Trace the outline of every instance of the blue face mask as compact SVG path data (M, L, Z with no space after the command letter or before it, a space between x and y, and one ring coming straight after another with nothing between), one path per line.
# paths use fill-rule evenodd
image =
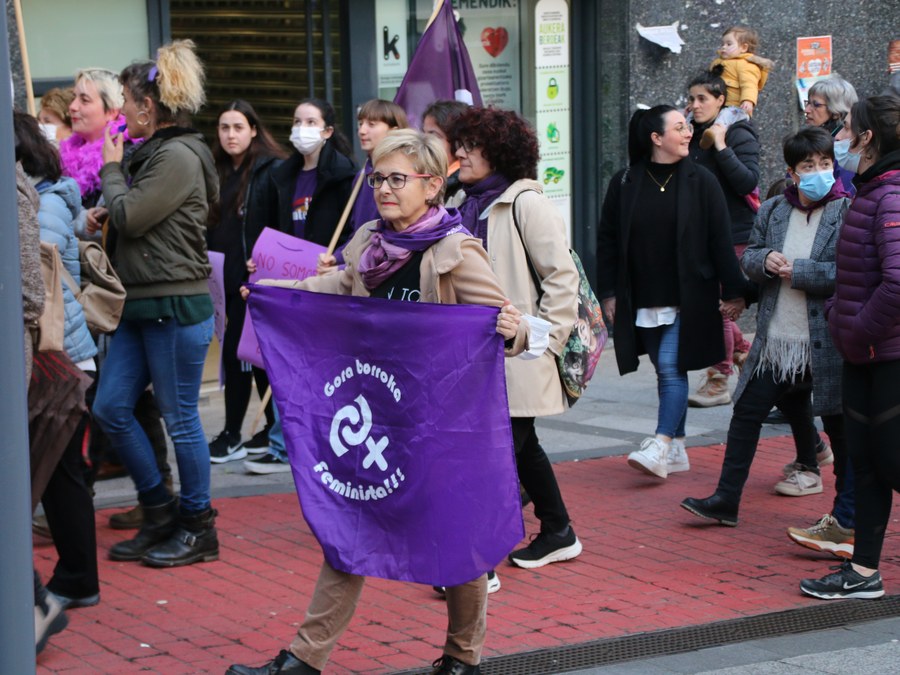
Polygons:
M817 202L825 197L830 191L835 182L835 178L831 170L800 174L800 181L797 188L809 199L814 202Z
M858 173L859 162L862 155L850 152L851 139L842 139L834 142L834 151L835 159L841 168L852 173Z

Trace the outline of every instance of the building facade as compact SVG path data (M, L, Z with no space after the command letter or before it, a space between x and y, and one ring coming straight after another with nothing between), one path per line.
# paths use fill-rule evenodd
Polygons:
M761 33L760 53L776 62L754 118L763 145L761 191L783 174L779 139L802 124L801 98L795 88L796 41L798 37L831 35L834 71L848 79L863 96L880 92L888 83L887 48L900 22L900 3L778 0L453 0L485 102L519 111L535 124L543 154L538 177L570 222L572 243L593 273L597 217L609 177L626 163L627 120L636 106L670 103L680 107L686 103L686 83L711 61L723 30L733 24L749 24ZM100 0L61 3L53 0L22 0L31 72L37 96L49 87L69 83L76 68L99 65L117 70L133 60L151 57L158 45L172 38L194 38L208 69L208 105L196 124L209 134L217 109L238 96L252 102L278 137L286 142L293 109L299 99L312 95L332 101L347 135L354 138L356 106L373 97L392 98L433 9L433 0L123 0L113 4ZM638 36L636 26L674 26L684 43L679 54ZM21 63L11 3L7 0L13 63ZM24 105L20 73L14 75L17 100Z

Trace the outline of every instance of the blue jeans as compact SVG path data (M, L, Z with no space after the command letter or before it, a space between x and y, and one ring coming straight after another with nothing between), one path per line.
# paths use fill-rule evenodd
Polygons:
M99 382L93 413L101 427L109 437L131 475L140 496L160 486L162 480L150 441L134 416L135 403L150 383L174 446L181 485L181 510L187 513L200 512L210 507L210 453L198 411L199 394L204 363L213 332L214 319L211 317L197 324L181 325L174 319L137 321L123 320L113 337Z
M638 335L656 370L659 401L658 421L655 433L672 438L680 438L685 436L685 428L689 388L687 372L678 370L678 352L680 315L673 324L651 328L637 328Z
M283 432L281 416L273 399L273 408L275 420L268 432L269 446L269 453L281 461L287 463L288 461Z

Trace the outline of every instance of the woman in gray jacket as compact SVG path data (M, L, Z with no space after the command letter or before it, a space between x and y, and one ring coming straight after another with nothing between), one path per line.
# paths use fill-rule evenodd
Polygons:
M835 290L835 249L841 224L849 202L840 184L835 184L833 143L829 134L821 128L807 127L784 141L784 157L794 184L782 195L762 204L741 263L749 277L761 285L756 336L736 388L734 413L730 424L722 469L716 492L706 499L687 498L680 505L695 515L736 527L740 499L758 443L761 425L776 402L790 421L797 449L797 460L785 467L785 478L775 485L775 492L789 497L821 493L823 488L816 459L817 434L809 422L812 412L821 417L834 451L836 472L846 461L840 391L841 360L830 338L824 314L824 302ZM836 543L853 544L853 531L838 527Z

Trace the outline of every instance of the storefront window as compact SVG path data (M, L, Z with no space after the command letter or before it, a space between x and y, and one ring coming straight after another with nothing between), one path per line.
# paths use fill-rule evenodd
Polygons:
M23 3L23 16L31 75L34 80L67 80L72 78L76 70L87 67L105 67L117 72L133 61L149 58L149 32L146 0L120 0L116 3L105 0L79 0L75 2L61 2L57 0L29 0Z

